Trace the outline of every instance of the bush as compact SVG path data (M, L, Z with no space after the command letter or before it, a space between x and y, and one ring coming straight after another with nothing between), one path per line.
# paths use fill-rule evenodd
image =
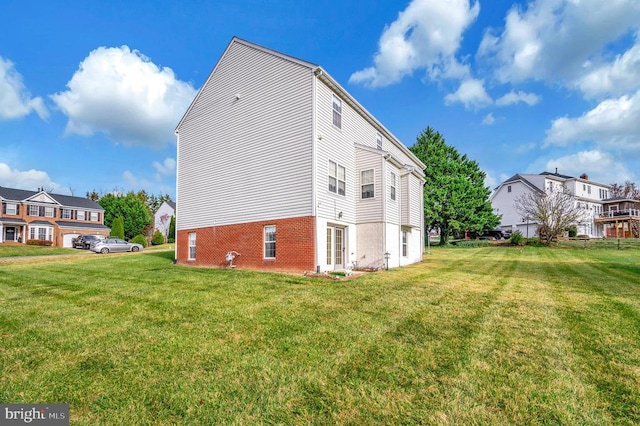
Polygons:
M40 246L52 246L53 242L49 240L29 239L28 239L26 243L27 245Z
M147 245L147 241L145 236L141 234L139 234L135 236L131 241L133 243L141 244L144 247L148 246Z
M167 243L172 244L170 243L175 243L175 239L173 238L168 238L167 241Z
M158 230L156 230L152 238L151 243L153 245L159 245L164 244L165 240L163 234Z
M517 231L513 232L509 240L509 243L513 245L524 245L525 243L525 239L521 232L520 231Z
M577 227L576 225L572 225L567 228L569 238L575 238L577 234Z

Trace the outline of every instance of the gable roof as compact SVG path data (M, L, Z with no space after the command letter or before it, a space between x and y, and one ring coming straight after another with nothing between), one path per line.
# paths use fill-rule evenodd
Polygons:
M61 206L83 208L95 210L104 210L99 204L92 200L86 198L59 194L49 193L45 191L32 191L12 188L0 187L0 199L7 200L24 202L30 198L42 193L45 194L56 202Z
M210 80L220 64L234 44L239 44L256 49L307 68L314 73L315 77L320 80L337 93L359 114L374 127L382 133L405 154L423 169L427 168L425 164L371 114L354 98L332 77L319 65L280 52L248 41L234 36L200 89L176 127L175 132L178 135L178 130L198 100L204 88Z

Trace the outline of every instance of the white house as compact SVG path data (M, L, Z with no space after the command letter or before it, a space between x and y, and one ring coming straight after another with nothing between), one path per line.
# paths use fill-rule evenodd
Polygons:
M504 230L519 231L526 237L532 237L536 235L538 225L530 218L522 217L515 207L516 199L528 193L535 192L543 192L560 188L564 185L575 198L577 205L585 210L582 222L576 224L578 234L583 234L592 237L605 237L605 224L603 219L610 203L609 196L610 186L591 181L585 173L577 178L556 173L544 172L537 174L516 174L496 187L490 199L495 213L501 217L500 227Z
M423 202L424 164L414 155L320 66L234 37L177 127L177 192L176 261L181 264L237 267L278 270L340 270L351 264L361 267L394 267L421 261L424 247Z
M171 219L171 218L175 216L176 204L172 201L164 201L157 210L154 214L154 231L160 231L165 238L165 242L167 240Z

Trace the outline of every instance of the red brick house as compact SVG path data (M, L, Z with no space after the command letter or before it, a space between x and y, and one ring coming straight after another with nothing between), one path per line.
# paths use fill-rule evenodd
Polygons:
M0 244L25 244L30 240L39 240L50 241L52 246L65 247L72 247L72 239L82 234L109 235L110 229L104 225L104 211L99 204L86 198L49 193L43 190L33 191L0 187Z

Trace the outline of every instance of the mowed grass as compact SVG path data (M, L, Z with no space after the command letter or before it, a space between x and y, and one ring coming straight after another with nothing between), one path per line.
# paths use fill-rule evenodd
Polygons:
M72 424L467 424L640 424L640 269L636 251L572 250L494 247L475 249L433 249L424 263L339 282L286 275L234 270L195 269L172 265L172 251L65 258L55 262L6 262L0 265L0 402L69 403Z

